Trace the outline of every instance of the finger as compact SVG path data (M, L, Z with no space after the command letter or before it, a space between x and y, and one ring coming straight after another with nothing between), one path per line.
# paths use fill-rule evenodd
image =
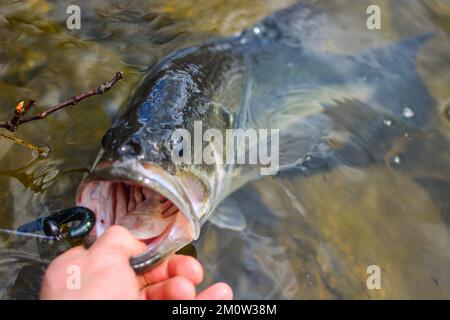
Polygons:
M146 287L143 291L144 298L148 300L188 300L195 299L196 292L194 284L186 278L179 276L160 282Z
M73 247L65 252L64 254L67 256L77 256L86 252L86 249L82 246L75 246L77 247Z
M194 258L190 256L180 255L174 255L169 259L159 265L154 269L147 272L142 275L145 284L151 284L163 281L168 279L172 277L180 276L184 277L189 280L196 285L200 283L203 279L203 269L200 263Z
M57 265L59 266L64 265L68 263L67 261L77 261L80 255L83 255L86 251L85 247L80 246L76 246L76 247L71 248L55 258L52 262L50 266L54 266Z
M60 261L63 261L73 259L78 257L86 252L86 249L82 246L77 246L72 248L71 248L60 255L56 258Z
M178 276L182 276L186 278L191 281L194 285L198 285L202 282L204 273L203 272L203 268L198 260L190 256L182 255L176 255L169 261L168 268L169 276L172 277Z
M137 276L139 284L141 289L149 285L169 279L168 266L169 260L166 260L156 266L155 268Z
M96 251L100 249L105 250L111 249L116 252L121 251L129 257L135 256L140 254L146 251L147 246L142 242L135 238L130 231L123 227L118 225L115 225L108 228L102 236L97 240L94 243L89 250Z
M233 292L231 288L228 284L224 283L216 283L203 291L199 294L198 295L196 299L199 300L232 300L233 298Z

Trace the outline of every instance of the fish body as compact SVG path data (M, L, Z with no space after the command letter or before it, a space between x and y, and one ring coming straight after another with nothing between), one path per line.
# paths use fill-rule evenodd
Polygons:
M267 18L237 36L207 41L202 45L177 51L156 64L145 77L124 110L102 139L102 148L90 174L81 183L77 196L77 204L93 209L97 216L96 226L86 240L90 244L111 224L125 225L141 240L148 244L148 251L135 261L138 270L144 270L198 237L201 226L228 195L249 181L262 177L252 166L238 165L217 161L212 164L197 163L179 164L174 161L174 152L180 156L186 151L186 142L174 137L173 132L181 128L195 136L195 123L201 121L204 129L216 129L222 133L230 129L278 129L280 134L279 155L279 173L288 172L303 162L306 156L321 158L330 165L338 165L340 158L356 153L368 154L358 165L377 160L377 155L365 149L368 141L375 145L389 138L380 130L385 120L403 122L402 110L406 107L414 109L415 115L407 124L415 128L429 123L427 107L434 108L434 103L415 68L416 51L433 35L419 35L382 48L376 48L352 55L336 54L317 49L314 39L324 34L323 24L327 24L326 16L310 6L294 5ZM341 154L328 144L329 137L335 135L342 140ZM366 121L372 124L367 131L361 130ZM220 156L213 148L214 158Z

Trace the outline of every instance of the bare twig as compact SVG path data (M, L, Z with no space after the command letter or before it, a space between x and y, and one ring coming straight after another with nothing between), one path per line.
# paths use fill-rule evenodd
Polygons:
M7 129L12 132L16 130L20 120L28 111L35 103L35 101L34 100L30 100L25 104L24 105L24 101L19 102L15 109L13 118L5 124Z
M41 154L46 151L45 150L44 148L35 146L20 139L14 137L9 134L1 132L0 133L0 137L2 137L11 140L16 143L26 148L34 151L38 153L39 154Z
M0 122L0 128L4 128L12 132L16 131L20 125L31 121L45 119L49 115L57 111L70 106L75 105L81 101L89 97L107 92L110 89L116 84L116 82L123 78L124 74L122 71L116 73L114 78L107 82L93 89L87 91L75 96L71 99L60 103L40 113L30 116L25 115L35 103L34 100L29 100L25 105L22 101L17 105L12 119L6 122Z

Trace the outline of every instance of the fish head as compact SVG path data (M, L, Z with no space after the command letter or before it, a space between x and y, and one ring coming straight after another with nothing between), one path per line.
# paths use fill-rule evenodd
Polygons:
M149 250L139 259L142 271L199 237L201 225L212 211L218 195L219 186L224 176L224 167L217 163L211 164L180 163L174 160L174 153L179 158L185 148L191 147L192 141L182 141L172 133L178 129L182 129L194 136L194 122L203 119L210 126L226 126L225 122L220 122L217 116L213 116L214 121L209 121L207 114L218 114L204 105L207 98L201 88L192 88L197 85L193 79L180 79L180 76L163 74L150 76L137 91L124 112L107 132L102 140L102 148L90 173L79 186L76 199L77 205L90 208L96 215L96 224L84 241L91 245L109 226L117 224L125 227L140 240L147 244Z
M84 206L93 210L96 216L96 224L84 241L90 246L110 225L120 225L125 227L138 239L147 245L145 263L153 265L199 237L201 223L197 212L202 209L207 193L201 181L187 173L172 175L155 163L141 162L134 159L128 159L120 162L99 162L93 171L80 185L77 197L77 205Z

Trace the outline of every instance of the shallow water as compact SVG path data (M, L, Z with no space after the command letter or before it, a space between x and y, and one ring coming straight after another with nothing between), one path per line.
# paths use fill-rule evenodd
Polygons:
M204 285L217 281L229 281L239 298L450 298L450 158L450 117L448 113L450 102L450 1L380 1L383 30L369 32L365 27L367 1L310 1L325 11L336 26L332 38L318 41L327 51L339 54L354 54L367 49L384 46L423 32L436 32L437 36L419 49L416 68L436 104L432 110L407 105L397 110L402 122L387 118L381 127L360 115L343 111L342 118L360 127L358 137L368 153L364 154L342 152L339 165L328 168L317 158L307 159L291 170L276 177L251 183L230 198L234 208L246 217L246 229L239 231L222 229L208 223L204 226L201 237L195 244L199 258L205 265L207 277ZM292 1L105 1L82 3L82 30L69 32L65 27L65 10L71 1L38 1L10 2L1 0L0 8L0 117L5 120L11 116L13 106L21 99L35 98L39 108L48 107L111 78L116 71L124 70L127 76L106 94L89 99L46 120L23 125L15 135L28 142L50 147L50 156L41 159L28 150L5 139L0 139L0 198L4 204L0 210L0 227L13 228L56 209L73 205L76 186L96 156L101 138L118 109L129 96L142 74L164 55L176 49L198 43L205 39L238 32L279 8L287 7ZM3 235L0 244L0 291L3 298L32 298L36 296L39 281L46 264L58 252L68 247L68 243L53 243L40 239ZM368 265L379 265L382 272L382 290L368 290L366 285ZM328 139L337 149L347 137L346 132L337 132ZM364 140L375 127L387 140ZM377 161L364 161L367 154L372 154Z

